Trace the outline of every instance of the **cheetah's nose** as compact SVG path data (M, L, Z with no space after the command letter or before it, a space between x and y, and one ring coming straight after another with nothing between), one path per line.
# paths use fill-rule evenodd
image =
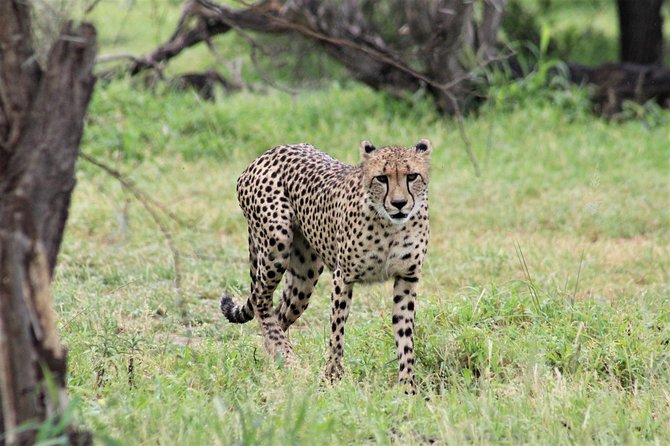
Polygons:
M398 210L402 210L402 209L407 203L407 201L405 200L395 200L391 202L392 206L396 207Z

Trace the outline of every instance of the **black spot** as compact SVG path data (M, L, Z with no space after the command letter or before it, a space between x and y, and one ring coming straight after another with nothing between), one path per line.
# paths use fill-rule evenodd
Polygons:
M335 290L335 294L339 295L341 292L341 288L338 286L336 286L334 292Z
M277 248L279 251L283 251L285 249L285 245L283 243L279 243L277 246Z
M376 150L376 148L374 145L370 144L365 144L364 149L366 153L370 153Z
M412 311L414 310L414 302L409 302L407 306L407 310Z
M421 151L426 151L428 148L426 144L424 143L418 143L416 146L416 150Z
M394 303L396 303L396 304L401 302L403 298L403 296L401 295L395 295L394 298Z
M412 330L409 326L408 328L406 328L404 333L406 337L407 336L411 336L412 334Z

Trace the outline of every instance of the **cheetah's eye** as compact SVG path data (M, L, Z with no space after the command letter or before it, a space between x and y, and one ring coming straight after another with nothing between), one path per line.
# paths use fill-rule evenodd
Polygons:
M385 175L381 175L373 177L378 181L383 184L387 184L388 182L388 177Z
M419 174L413 173L407 175L407 180L409 181L413 181L417 179L418 175Z

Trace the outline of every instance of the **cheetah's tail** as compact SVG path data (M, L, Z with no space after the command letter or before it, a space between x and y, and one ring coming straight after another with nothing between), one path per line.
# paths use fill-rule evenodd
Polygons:
M221 311L228 321L232 323L246 323L254 318L254 314L251 302L251 298L247 300L246 304L242 305L235 304L231 297L223 294L220 304Z

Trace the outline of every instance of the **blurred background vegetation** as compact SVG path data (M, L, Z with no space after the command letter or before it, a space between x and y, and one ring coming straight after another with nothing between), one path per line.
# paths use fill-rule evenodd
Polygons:
M515 48L526 48L537 55L542 29L547 28L551 41L547 51L547 56L589 65L619 60L617 8L615 0L511 0L507 3L501 30L501 40ZM147 53L162 43L174 32L183 4L183 0L101 0L86 17L94 22L100 33L100 54L130 53L136 55ZM293 36L264 36L254 35L268 50L269 58L260 50L257 55L262 67L271 72L274 77L295 86L318 84L328 79L343 81L347 78L340 66L323 55L313 52L311 45ZM232 33L215 39L216 50L227 60L241 59L244 63L244 78L249 81L262 81L261 77L251 62L248 41ZM209 55L206 47L202 46L183 53L169 65L168 70L173 73L220 68L220 63ZM402 40L397 31L402 25L392 12L397 6L397 1L370 2L373 6L372 16L386 40L393 43ZM247 3L234 0L225 0L218 3L238 8L244 7ZM665 19L663 27L667 42L670 31L670 20ZM662 14L667 18L670 14L670 4L665 2ZM670 62L670 52L666 51L664 60L666 65Z

